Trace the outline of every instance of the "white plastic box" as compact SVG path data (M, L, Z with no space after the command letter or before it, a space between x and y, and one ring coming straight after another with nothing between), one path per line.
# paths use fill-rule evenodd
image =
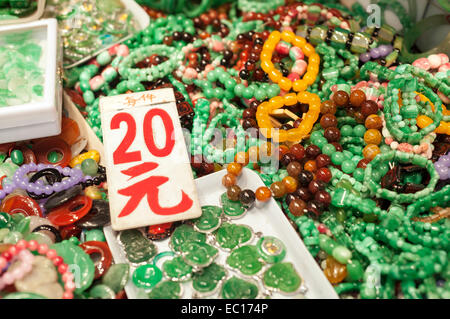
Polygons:
M38 101L32 101L26 104L2 107L0 107L0 143L12 142L56 135L60 134L61 128L62 88L62 81L61 77L62 67L62 50L59 44L59 39L56 19L45 19L28 23L17 25L9 25L0 27L0 36L9 33L32 30L32 36L36 39L43 49L41 58L39 64L44 70L44 87L43 98Z

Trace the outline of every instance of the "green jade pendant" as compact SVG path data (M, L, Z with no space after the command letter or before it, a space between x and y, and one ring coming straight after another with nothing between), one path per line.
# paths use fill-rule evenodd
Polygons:
M119 236L119 240L122 244L126 253L128 260L132 263L140 263L148 261L152 259L157 253L157 248L152 241L145 237L142 232L136 229L131 229L122 231Z
M194 224L194 229L199 232L208 233L213 231L220 227L221 221L222 208L215 206L202 206L202 213L201 217L197 218L198 219L193 220Z
M192 274L192 267L184 262L183 257L179 256L169 260L165 261L162 267L164 275L171 280L176 281L185 281L190 279Z
M225 250L231 250L239 246L244 245L252 240L253 236L253 232L248 226L244 225L238 225L229 223L225 223L215 232L215 240L219 247Z
M145 289L150 289L156 285L162 280L163 274L159 268L152 264L143 265L138 267L134 272L132 278L133 282L137 287Z
M247 211L247 210L244 205L241 204L240 201L233 201L229 199L226 192L221 195L220 200L223 207L223 211L225 215L232 219L236 219L241 218L244 216Z
M254 299L259 295L259 290L257 285L249 281L234 276L228 280L222 285L221 295L223 299Z
M212 294L216 291L222 281L226 277L227 273L224 267L219 265L213 262L211 265L194 274L193 276L192 287L195 291L198 294L202 297Z
M267 236L259 239L259 240L256 246L259 254L267 263L274 263L279 262L283 260L286 254L286 248L282 241L277 238L271 236Z
M206 235L198 232L194 230L190 225L183 224L175 229L170 239L169 245L171 249L177 252L180 252L181 247L184 243L189 242L193 242L206 243Z
M172 281L164 281L154 287L148 295L150 299L180 299L182 295L182 288L180 283Z
M180 249L184 260L187 264L193 267L198 268L203 268L208 266L214 261L217 256L219 251L214 247L205 243L197 242L187 242L182 245Z
M226 263L233 269L238 271L244 275L249 276L253 276L258 274L262 270L263 264L260 259L256 246L246 245L233 250L226 260Z
M302 281L301 277L297 273L292 263L285 262L283 263L277 263L273 264L270 268L266 270L263 276L263 282L265 287L272 290L276 290L288 294L294 293L299 290Z

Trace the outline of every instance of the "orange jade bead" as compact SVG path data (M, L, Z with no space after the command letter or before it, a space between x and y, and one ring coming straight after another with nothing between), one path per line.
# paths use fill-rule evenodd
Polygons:
M378 146L374 144L368 144L363 150L363 155L365 159L371 160L373 159L381 152Z
M315 172L317 169L317 165L315 160L308 160L304 165L304 169L311 172Z
M238 163L234 162L228 164L227 169L228 173L232 174L236 176L239 176L241 174L242 170L242 165Z
M283 77L279 80L278 84L281 90L285 91L289 91L291 89L292 85L292 81L284 77Z
M380 144L382 140L382 136L379 130L375 129L369 129L365 132L364 136L364 140L366 143L367 144L373 144L378 145Z
M378 129L378 130L382 128L382 121L381 117L376 114L372 114L368 116L365 121L365 127L368 129Z
M264 186L257 188L255 194L256 199L262 202L264 202L268 201L271 197L271 191L268 187Z
M296 191L298 184L297 180L294 177L290 176L286 176L282 181L285 187L286 193L291 193L295 191Z
M279 160L281 160L283 156L289 152L289 148L285 145L283 144L278 147L278 152Z
M340 263L332 257L328 256L326 260L326 267L324 270L324 274L331 284L337 284L341 282L346 278L347 274L347 269L346 265Z

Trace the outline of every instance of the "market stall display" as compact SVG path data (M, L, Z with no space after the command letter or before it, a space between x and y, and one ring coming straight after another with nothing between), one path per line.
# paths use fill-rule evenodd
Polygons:
M450 144L450 69L448 36L436 47L422 53L413 43L427 28L448 23L443 13L421 20L414 5L382 0L377 3L383 14L378 26L359 1L204 1L188 4L182 1L113 1L51 1L46 10L55 12L62 43L56 37L56 19L0 27L0 155L0 298L99 298L103 299L138 298L209 298L236 299L273 298L450 299L450 187L449 182ZM183 198L178 187L189 185L200 201L201 216L194 218L168 218L167 222L155 224L145 218L135 218L132 225L111 223L112 216L129 204L127 213L170 214L165 206ZM175 162L166 151L173 141L186 144L189 163ZM128 203L117 195L118 173L133 185L120 191L131 199ZM383 15L388 9L395 14L402 27L395 29ZM153 92L171 92L169 100L147 101ZM132 23L137 9L147 13L147 22ZM177 164L187 168L188 174L176 181ZM170 174L148 177L161 164ZM167 113L144 114L156 104ZM121 115L114 124L105 110ZM66 69L61 68L59 47L63 49ZM164 192L165 203L158 203L158 191ZM48 114L37 108L45 100ZM47 130L48 121L58 126L54 131ZM117 105L118 101L127 101L127 107ZM150 151L158 160L145 155Z

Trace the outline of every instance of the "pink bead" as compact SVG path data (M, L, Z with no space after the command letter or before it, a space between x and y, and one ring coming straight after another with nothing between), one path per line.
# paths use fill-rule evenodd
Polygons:
M285 56L289 54L289 47L286 42L280 41L276 46L276 48L275 49L278 54Z
M191 67L187 68L186 69L183 75L183 76L188 79L194 79L198 77L198 72L193 68L189 68Z
M57 256L57 252L53 249L49 249L46 254L46 255L49 259L53 259Z
M70 272L66 272L62 275L62 279L64 282L68 282L73 281L74 275Z
M288 26L284 26L282 29L282 31L289 31L294 32L292 28L293 27ZM286 18L287 22L291 22L293 20L289 17Z
M27 246L27 242L24 240L22 239L18 241L16 245L16 247L20 249L21 250L26 248Z
M65 299L73 299L73 295L72 292L66 291L65 293L64 291L62 298Z
M129 49L126 45L122 44L117 47L117 55L124 57L128 56L129 54Z
M38 243L36 240L32 240L28 242L28 248L31 250L35 250L37 249L39 244Z
M332 18L333 16L333 14L331 12L327 12L326 15L326 17L328 20Z
M427 71L428 70L429 70L431 66L429 60L426 58L420 58L416 60L411 64L414 66L422 69Z
M108 52L111 56L116 55L118 46L120 45L118 44L116 44L114 45L108 49Z
M38 247L38 253L41 254L46 254L49 248L48 247L46 244L40 244Z
M289 74L287 78L291 80L293 82L299 79L300 79L300 75L296 73L293 72Z
M67 282L64 284L65 290L70 291L74 291L76 287L75 283L71 281L72 282Z
M385 138L385 142L388 146L389 145L393 142L393 138L391 137L387 137Z
M220 41L214 40L213 43L212 49L216 52L220 52L224 50L224 44Z
M8 272L4 274L2 278L4 282L6 285L10 285L10 284L14 283L15 277L11 274L13 273Z
M348 30L349 28L349 26L347 22L345 21L343 21L342 23L341 21L340 28Z
M317 228L319 232L323 234L324 233L326 233L327 229L327 228L324 224L320 223L322 224L319 224Z
M428 57L428 60L432 69L437 69L441 64L441 57L436 54L433 54Z
M58 271L61 273L59 274L63 274L67 271L68 267L67 264L63 264L65 263L61 264L58 267Z
M443 64L439 67L438 71L441 72L445 72L450 69L450 62L449 64L448 62Z
M18 252L17 248L15 246L11 246L8 250L8 251L11 255L15 256Z
M103 76L99 75L95 76L93 78L89 80L89 85L90 83L91 90L95 91L99 89L105 82Z
M1 270L7 266L7 262L6 259L5 259L2 257L0 257L0 270Z
M301 77L306 71L307 67L307 63L303 60L297 60L294 64L291 70L291 72L299 74Z
M58 266L62 264L63 262L63 258L59 256L55 256L57 257L53 258L53 264L56 266Z
M304 58L304 54L302 50L298 47L292 46L289 53L291 58L293 58L295 60L303 60Z
M447 55L443 53L438 53L440 54L436 54L441 58L441 64L444 64L449 62L449 59L448 55Z

